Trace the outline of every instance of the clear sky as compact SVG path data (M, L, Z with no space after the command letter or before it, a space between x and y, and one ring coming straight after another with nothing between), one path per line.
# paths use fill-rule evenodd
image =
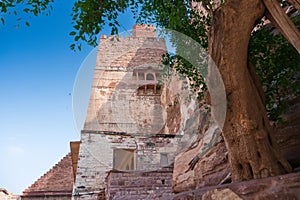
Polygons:
M45 173L70 151L69 146L69 141L81 140L73 119L72 102L73 87L77 72L85 58L94 48L84 45L82 52L74 52L69 49L72 39L68 34L72 29L70 13L73 1L56 1L50 16L38 16L30 20L31 27L23 25L18 29L14 28L15 21L8 17L5 26L0 25L0 89L1 93L0 104L0 132L1 136L0 143L0 187L4 188L11 192L19 194ZM127 14L121 17L120 21L124 29L119 31L130 30L135 21ZM101 34L109 34L110 30L106 28ZM91 66L94 62L86 62Z

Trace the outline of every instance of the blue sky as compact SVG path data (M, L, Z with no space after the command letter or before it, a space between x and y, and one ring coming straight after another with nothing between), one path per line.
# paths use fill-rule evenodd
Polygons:
M69 142L81 139L73 119L72 104L73 87L77 73L83 61L94 48L84 45L82 52L74 52L69 49L72 39L68 34L72 29L70 13L73 1L71 1L56 1L50 16L38 16L30 20L31 27L23 25L18 29L14 28L15 21L10 16L6 17L6 26L0 26L0 88L1 92L0 105L1 109L0 116L0 132L1 136L0 143L1 162L0 167L0 187L5 188L11 192L19 194L45 173L64 156L69 152ZM120 22L125 29L131 30L134 20L127 14L120 18ZM89 69L93 68L94 52L86 63ZM107 28L100 34L109 34L111 30ZM91 75L91 70L86 70L87 74Z

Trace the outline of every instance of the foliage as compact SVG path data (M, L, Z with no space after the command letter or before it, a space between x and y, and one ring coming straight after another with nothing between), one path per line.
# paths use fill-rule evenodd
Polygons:
M300 89L300 57L298 53L288 41L280 34L273 34L268 27L262 27L252 34L249 46L249 56L251 61L256 67L257 74L261 77L261 80L265 94L267 111L271 120L276 121L280 119L279 116L284 112L288 105L289 100L299 95ZM300 16L294 18L294 23L300 27Z
M25 25L29 26L30 24L28 20L21 17L25 14L29 19L33 16L37 16L41 14L44 15L48 16L50 13L52 9L52 4L55 0L4 0L0 1L0 20L3 26L5 23L5 16L12 15L18 16L17 21L19 22L16 26L16 27L20 27L20 22L24 22L26 24Z
M112 35L118 33L118 27L120 26L118 19L119 14L129 10L133 13L138 23L142 23L146 24L150 23L154 23L162 27L180 31L183 33L195 31L191 35L205 35L197 32L201 29L193 29L193 25L204 26L196 20L193 24L190 23L190 16L192 12L189 1L170 0L148 0L144 1L140 0L124 0L112 1L104 0L106 1L92 0L79 0L74 4L72 16L74 30L69 34L73 36L76 43L72 45L72 50L80 45L80 41L86 42L93 46L97 46L97 37L96 37L106 24L110 26Z
M72 17L74 30L69 35L74 36L74 40L78 44L72 44L70 49L74 50L77 47L80 51L81 47L81 43L78 41L83 41L87 42L90 46L97 46L97 37L99 33L107 23L112 29L112 34L116 34L118 32L118 28L119 24L117 20L119 13L124 13L128 7L130 3L133 3L134 1L131 2L127 0L111 1L87 0L79 0L74 4L73 9Z

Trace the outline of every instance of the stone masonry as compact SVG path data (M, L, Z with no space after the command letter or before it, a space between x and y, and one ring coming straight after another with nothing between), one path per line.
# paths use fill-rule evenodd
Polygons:
M166 123L173 99L170 88L166 89L166 85L160 84L162 70L161 63L161 56L166 50L166 45L164 39L157 39L154 26L135 25L131 37L125 37L101 36L91 93L84 129L82 130L78 164L73 194L73 199L104 199L105 191L110 191L107 185L107 175L112 170L136 172L158 170L173 163L181 130L177 126L184 117L179 115L179 120L171 118ZM180 107L173 105L180 114ZM171 183L171 174L167 182ZM175 86L180 87L180 83Z
M107 186L106 196L108 200L115 199L129 200L148 199L158 199L170 197L172 196L172 182L171 182L173 167L168 167L158 170L154 171L140 172L133 172L111 171L108 176L107 180L108 188Z

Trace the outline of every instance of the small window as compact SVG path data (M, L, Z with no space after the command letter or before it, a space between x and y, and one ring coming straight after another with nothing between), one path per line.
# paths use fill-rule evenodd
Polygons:
M144 73L142 72L138 72L138 80L144 80Z
M155 80L154 77L154 75L149 73L149 74L146 75L146 80Z
M121 170L135 170L134 155L134 150L128 149L114 149L113 167L114 169Z
M162 167L168 166L169 164L168 154L166 153L161 153L160 156L160 163Z

